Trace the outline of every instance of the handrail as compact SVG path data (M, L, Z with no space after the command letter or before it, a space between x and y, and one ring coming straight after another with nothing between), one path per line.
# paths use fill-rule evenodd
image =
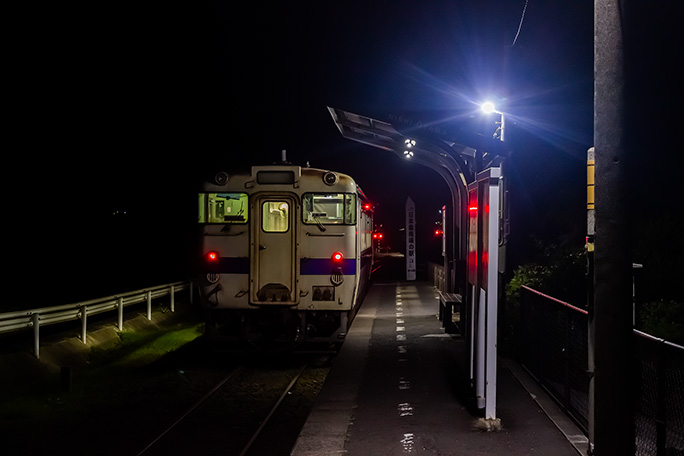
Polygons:
M634 334L645 339L647 339L657 343L663 344L663 345L677 350L681 350L684 354L684 346L674 343L662 338L654 336L648 333L635 329L633 329Z
M534 294L536 294L550 300L567 307L578 312L583 314L588 315L588 311L580 308L561 300L548 295L537 290L531 288L525 285L521 285L521 288L525 289Z
M123 311L125 307L147 301L147 318L151 321L151 300L170 295L170 311L175 312L175 292L190 289L190 303L193 299L193 281L180 281L96 299L70 304L26 310L8 312L0 314L0 334L24 330L34 329L34 355L39 360L39 330L41 326L60 323L72 320L81 320L81 338L84 344L87 339L87 317L114 310L118 310L118 329L123 330Z

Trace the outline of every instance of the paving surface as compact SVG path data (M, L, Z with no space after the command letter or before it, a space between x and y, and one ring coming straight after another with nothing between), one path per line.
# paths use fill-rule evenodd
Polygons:
M403 283L374 284L369 292L304 428L292 452L292 456L330 455L373 456L412 454L447 455L539 455L576 456L585 452L586 439L525 375L516 363L506 360L499 362L497 388L497 415L502 425L501 430L483 431L477 410L470 407L472 401L466 380L465 343L444 333L436 316L439 302L434 288L427 283Z

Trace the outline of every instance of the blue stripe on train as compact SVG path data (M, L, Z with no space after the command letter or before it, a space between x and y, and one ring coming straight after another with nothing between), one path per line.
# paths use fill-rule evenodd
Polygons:
M340 266L336 265L329 259L313 259L309 258L300 260L300 273L303 275L326 275L330 274ZM356 259L344 259L341 267L343 275L352 275L356 274Z
M228 274L250 274L250 258L221 257L217 265L209 268L212 272ZM334 265L330 259L309 259L300 259L300 273L303 275L326 275L330 274L340 266ZM354 275L356 272L356 259L344 259L341 267L343 275Z

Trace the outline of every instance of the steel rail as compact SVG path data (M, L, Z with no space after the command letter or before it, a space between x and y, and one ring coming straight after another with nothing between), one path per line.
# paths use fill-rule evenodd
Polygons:
M136 455L141 456L158 442L184 420L201 405L217 392L230 380L243 370L245 366L238 366L231 371L228 375L221 380L209 391L189 408L170 425L163 430L159 435ZM269 411L240 453L240 456L245 456L249 450L273 416L285 398L290 392L303 373L307 366L305 363L298 371L281 394L276 402Z
M284 399L288 394L291 390L294 385L301 376L307 366L304 364L298 372L288 385L278 400L269 412L258 428L247 443L241 452L239 456L245 456L262 431L268 423Z
M140 456L146 452L150 448L154 445L178 424L182 421L210 397L214 394L227 382L240 372L244 366L239 366L234 369L225 377L220 381L208 392L196 402L184 413L169 426L158 436L152 441L142 450L136 456Z

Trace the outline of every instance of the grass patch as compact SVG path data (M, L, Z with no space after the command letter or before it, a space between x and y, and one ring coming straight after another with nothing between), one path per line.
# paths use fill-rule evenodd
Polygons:
M89 359L89 365L74 370L73 375L72 388L70 392L64 390L57 375L44 385L36 385L34 389L12 397L0 402L0 425L15 420L35 420L47 419L56 413L68 415L78 413L104 400L109 400L104 392L110 393L124 387L119 380L122 375L127 375L136 369L152 363L191 342L203 334L203 324L194 322L180 324L173 328L161 330L133 332L122 332L118 343L110 349L92 348Z
M158 361L173 353L180 352L203 334L203 324L191 319L163 329L119 333L119 341L108 349L95 348L91 350L88 365L72 368L70 390L66 390L59 374L51 374L43 379L40 384L28 384L15 394L8 394L0 398L0 427L3 431L3 454L48 454L56 448L69 448L69 454L94 456L116 454L134 454L142 448L160 419L176 416L202 393L183 376L183 372L162 366L156 367ZM131 427L124 439L112 439L112 430L124 424ZM36 430L40 430L40 438L36 439Z
M137 367L154 361L194 340L203 334L204 325L200 323L195 323L191 326L180 325L174 329L166 330L123 332L119 333L120 340L113 348L105 349L94 347L90 350L89 359L91 368L100 368L107 365L118 368Z
M114 365L124 365L135 366L149 363L155 361L165 355L178 349L186 344L191 342L203 334L203 324L197 324L195 326L163 334L150 342L145 344L130 352L116 361Z

